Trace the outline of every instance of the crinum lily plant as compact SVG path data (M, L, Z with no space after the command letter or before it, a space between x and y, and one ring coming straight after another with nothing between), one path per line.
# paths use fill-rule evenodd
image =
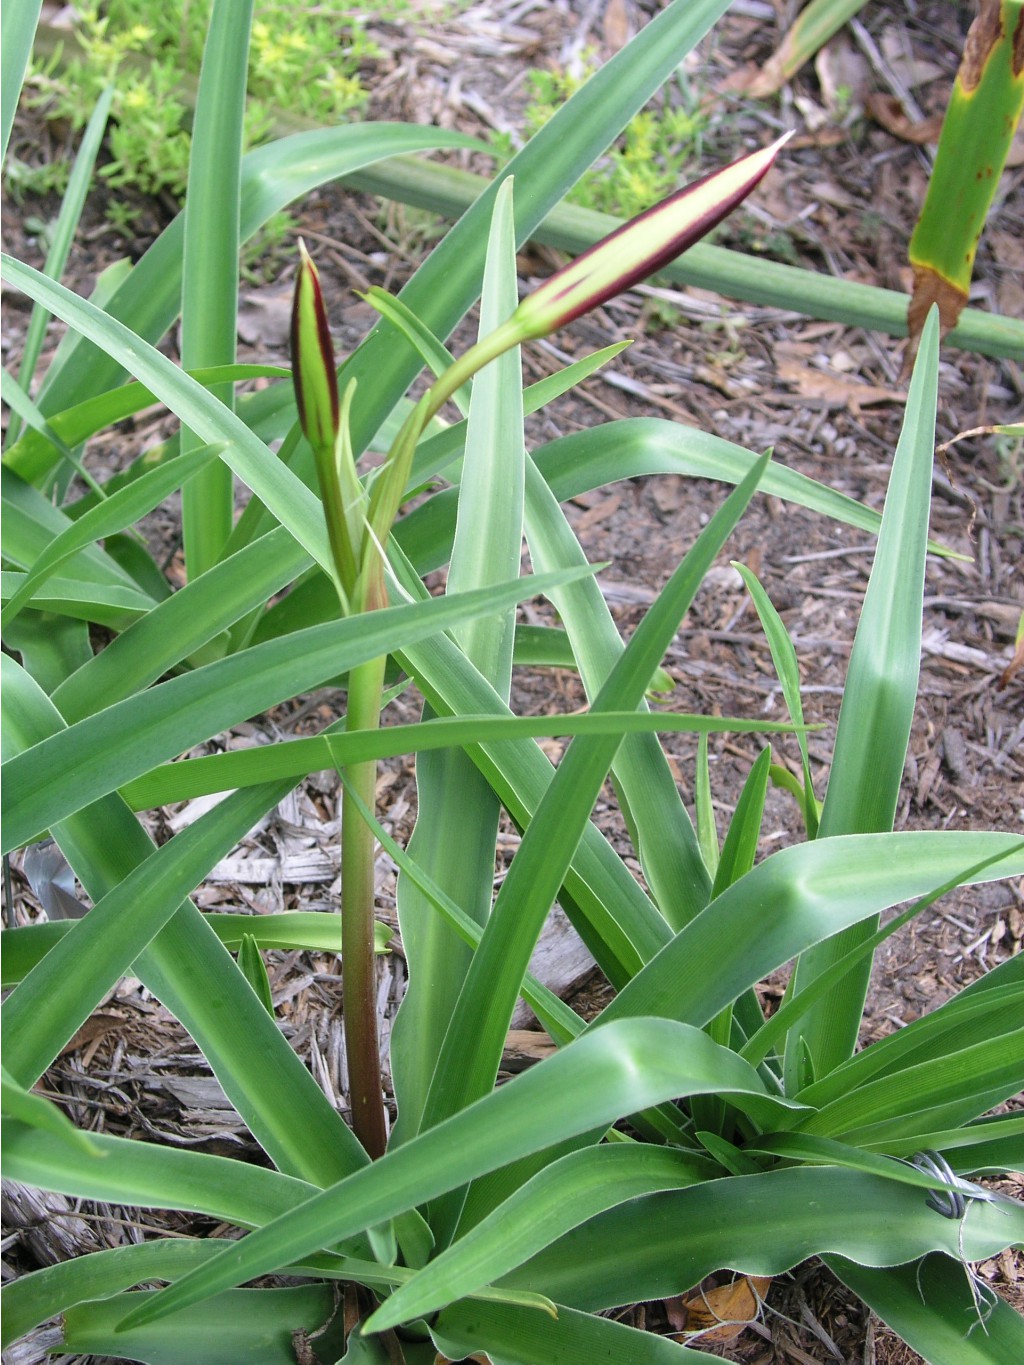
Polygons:
M430 128L359 124L300 133L241 155L249 0L216 0L197 99L187 208L142 258L82 300L44 273L5 257L5 279L72 330L35 391L4 381L22 430L4 453L4 849L15 855L49 834L91 903L83 916L5 929L4 1174L65 1198L199 1215L185 1233L130 1241L21 1276L5 1289L4 1346L48 1321L61 1350L165 1365L476 1359L532 1365L712 1361L693 1337L677 1340L628 1327L612 1309L685 1293L719 1270L764 1281L815 1255L930 1362L1024 1359L1020 1319L979 1284L971 1265L1024 1239L1021 1207L980 1180L1022 1165L1024 957L1009 959L894 1035L856 1051L872 955L885 938L951 888L1023 875L1024 844L1010 832L893 832L918 678L928 530L938 359L935 319L922 334L882 515L764 455L659 419L615 421L528 449L523 418L613 358L614 346L524 389L518 350L664 266L735 206L773 165L778 141L695 183L587 251L519 301L515 251L727 8L727 0L675 0L575 95L443 239L399 296L369 291L381 321L337 369L315 265L299 252L291 368L236 365L237 247L275 212L325 180L364 176L397 155L468 141ZM654 712L647 695L686 611L746 506L761 491L877 535L823 796L813 786L795 649L764 585L739 566L767 639L788 720ZM258 1161L76 1126L36 1085L122 978L135 977L188 1031L262 1155ZM626 643L560 504L614 480L665 472L733 484ZM341 913L204 913L191 898L212 868L309 773L341 774ZM338 1110L292 1047L263 960L276 947L340 954L350 1116ZM531 953L556 900L597 961L613 997L589 1022L530 973ZM374 852L379 843L398 867L398 914L409 983L382 1060L377 1035ZM190 757L195 748L287 700L329 685L345 693L345 718L316 735ZM157 401L174 411L185 433L102 484L80 454L89 437ZM726 730L776 735L799 756L794 773L764 745L718 838L706 736ZM578 671L589 704L581 714L519 717L510 708L513 667L555 664ZM121 534L181 488L187 582L173 593L137 538ZM406 848L394 841L376 811L378 760L415 753L418 815ZM510 1021L522 996L553 1045L541 1061L497 1085ZM4 14L5 135L34 25L32 4ZM768 785L792 794L807 838L758 856ZM222 793L158 847L136 813ZM692 817L658 734L698 734ZM590 818L609 777L641 878ZM395 685L424 699L417 723L379 725ZM454 358L443 343L479 297L479 340ZM557 611L558 628L523 627L515 606L540 594ZM781 1007L767 1014L756 987L786 963L794 966ZM501 816L522 836L494 892ZM182 311L182 367L156 347ZM724 293L751 263L718 251ZM556 766L535 740L554 734L570 740ZM425 363L434 377L421 398L405 397ZM426 576L446 567L445 592L427 591ZM98 146L107 109L101 103L87 145ZM235 478L255 496L236 514Z

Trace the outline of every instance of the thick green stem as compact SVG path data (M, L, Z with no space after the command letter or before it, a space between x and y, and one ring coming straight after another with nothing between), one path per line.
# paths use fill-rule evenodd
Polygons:
M377 1028L374 952L374 837L347 788L342 795L341 904L344 1029L354 1132L372 1159L382 1155L387 1146ZM349 677L347 729L374 729L378 726L386 658L381 657L352 670ZM346 769L353 793L371 810L375 807L376 762L372 761Z

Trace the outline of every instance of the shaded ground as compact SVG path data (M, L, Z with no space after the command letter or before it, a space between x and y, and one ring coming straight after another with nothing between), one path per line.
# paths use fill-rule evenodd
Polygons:
M647 288L615 302L523 356L530 381L615 338L635 341L608 371L530 422L534 444L611 418L652 415L711 431L754 450L773 444L778 460L880 509L902 416L901 344L872 333L721 300L704 292ZM774 101L754 104L735 91L748 64L765 62L778 40L774 7L750 0L720 24L687 73L709 108L700 170L764 141L781 123L800 132L755 205L717 240L752 250L792 250L801 264L892 288L906 288L905 247L927 178L930 154L855 112L862 91L902 99L913 124L941 111L960 54L960 10L944 3L918 4L913 16L869 5L858 28ZM988 437L957 443L936 478L931 535L971 560L928 560L921 684L897 829L1022 828L1022 681L997 689L1024 601L1021 453ZM768 497L757 500L704 587L665 662L676 684L669 709L781 716L782 700L758 622L728 558L743 560L761 577L798 646L807 719L825 724L811 744L818 794L823 793L848 656L872 558L869 537ZM615 3L508 4L497 0L429 31L395 27L380 36L390 55L378 78L373 115L450 124L473 132L514 123L528 66L572 62L587 42L607 55L654 7ZM153 999L125 981L46 1077L48 1089L85 1125L235 1155L255 1148L187 1038ZM865 1042L906 1024L1022 946L1022 888L1004 883L951 896L884 945L863 1024ZM632 629L722 497L721 486L668 476L620 483L576 499L569 514L590 558L612 562L601 581L623 633ZM298 791L222 865L195 898L202 908L331 908L337 888L336 786L326 777ZM356 343L374 316L351 292L370 283L398 288L428 247L422 216L333 189L313 195L301 211L302 230L315 249L343 344ZM804 1267L771 1289L764 1323L720 1348L728 1359L763 1362L875 1360L897 1365L917 1359L817 1267ZM271 954L278 1013L294 1044L342 1108L346 1089L335 958ZM14 1207L9 1251L18 1270L170 1227L165 1217L44 1197L45 1211ZM941 366L938 441L983 424L1020 419L1024 394L1021 365L945 350ZM1024 208L1020 165L1008 172L979 255L972 304L1015 315L1024 307ZM283 360L290 270L244 300L242 359ZM750 736L711 737L712 785L723 829L760 743ZM261 727L239 727L233 742L320 729L342 706L337 694L323 693L277 710ZM70 276L80 290L127 246L103 230L103 201L96 198ZM143 417L89 447L94 469L115 469L167 430L160 419ZM398 762L384 770L378 796L387 827L405 842L416 811L412 771ZM574 677L552 672L519 683L519 710L560 711L583 702ZM800 837L790 798L770 792L761 853ZM37 265L42 253L24 212L8 211L8 249ZM385 1033L404 984L400 953L382 963L381 1000ZM981 1268L982 1275L1020 1305L1020 1262L1006 1256ZM27 315L24 299L5 297L5 364L17 356ZM695 743L667 737L684 797L692 801ZM175 576L178 529L171 511L149 528ZM676 1307L638 1307L633 1319L661 1331L682 1329ZM379 861L379 915L395 923L393 866ZM17 923L38 913L30 888L15 868ZM553 258L534 250L520 258L525 280L548 273ZM602 828L622 834L617 813L608 801L597 810ZM164 210L146 205L139 232L157 231ZM417 703L407 695L396 706L396 719L413 719ZM583 1010L603 997L593 980L578 1001ZM175 829L200 812L195 804L168 817ZM852 105L829 94L842 83L853 89ZM796 747L779 744L778 757L795 766Z

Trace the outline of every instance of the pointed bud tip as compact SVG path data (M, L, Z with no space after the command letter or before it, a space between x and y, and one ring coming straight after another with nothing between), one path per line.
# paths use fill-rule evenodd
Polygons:
M300 422L304 434L315 450L333 447L338 431L339 411L334 354L318 271L303 242L299 238L300 261L296 276L291 323L291 347L294 385Z

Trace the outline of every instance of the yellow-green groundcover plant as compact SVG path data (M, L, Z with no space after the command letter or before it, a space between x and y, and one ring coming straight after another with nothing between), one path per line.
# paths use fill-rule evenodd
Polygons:
M929 1361L977 1362L1024 1356L1021 1319L978 1288L969 1266L1023 1239L1024 1211L977 1180L1021 1164L1024 1118L1000 1107L1024 1082L1024 965L1012 958L894 1036L854 1052L872 954L884 937L952 887L1024 874L1024 840L1001 832L892 832L917 687L938 361L937 320L924 327L882 516L767 456L661 420L621 420L530 449L522 419L610 358L608 350L524 389L518 347L659 266L789 152L757 147L518 300L514 252L727 8L727 0L675 0L590 80L481 195L396 298L372 291L381 320L332 377L329 332L312 262L298 260L293 372L234 363L238 248L268 217L324 181L367 173L388 158L469 141L431 128L364 124L300 134L240 156L250 3L220 0L212 8L184 213L134 266L101 277L92 300L5 256L4 278L71 329L36 391L4 375L4 395L24 426L4 454L4 850L51 836L92 901L84 917L5 931L4 1173L73 1198L203 1214L238 1234L153 1238L36 1271L7 1286L4 1342L57 1317L63 1350L143 1362L292 1363L311 1345L320 1361L424 1362L481 1351L497 1362L713 1360L698 1346L634 1331L605 1310L685 1291L716 1269L771 1276L818 1255ZM645 694L691 600L750 500L765 491L877 534L877 549L848 670L827 792L812 789L795 651L763 585L744 573L779 675L789 722L651 712ZM186 1027L267 1159L264 1165L78 1130L33 1087L107 992L130 972ZM733 484L626 645L620 637L560 503L612 480L666 471ZM343 915L204 915L189 897L214 865L306 775L332 765L343 775ZM333 1109L277 1025L261 950L281 947L341 948L354 1123ZM775 765L766 743L719 846L703 740L690 820L657 735L671 729L787 731L801 751L802 781ZM372 1022L359 1005L374 944L367 857L377 839L395 860L409 985L390 1042L396 1121L385 1122ZM585 939L616 995L590 1024L529 976L530 952L556 899ZM192 747L283 701L329 683L346 688L348 717L318 736L180 762ZM179 417L182 437L101 485L89 471L88 438L154 401ZM577 669L590 702L585 715L522 719L509 710L512 670L540 657ZM372 809L376 760L415 752L420 815L408 849L395 845ZM174 593L131 533L136 521L181 488L188 581ZM494 1086L510 1019L521 994L558 1048L505 1086ZM771 780L794 791L807 839L755 860L766 791ZM5 135L39 4L11 4L4 19ZM136 812L212 791L227 795L186 829L156 848ZM642 886L589 818L610 774L643 875ZM420 723L379 727L393 679L423 695ZM515 603L543 594L562 624L541 638L516 626ZM498 819L505 810L523 837L496 897L493 892ZM789 961L796 969L783 1007L766 1020L754 987ZM442 343L479 298L481 340L453 360ZM365 1316L349 1333L335 1306L338 1283L362 1285ZM573 737L556 769L534 740L550 733ZM183 367L156 347L180 313ZM404 396L424 365L436 376L422 401ZM371 445L392 452L374 474L356 462ZM446 593L431 597L423 576L446 565ZM254 494L241 516L231 512L236 479ZM241 379L270 379L257 394L234 394ZM449 398L462 420L435 420Z

